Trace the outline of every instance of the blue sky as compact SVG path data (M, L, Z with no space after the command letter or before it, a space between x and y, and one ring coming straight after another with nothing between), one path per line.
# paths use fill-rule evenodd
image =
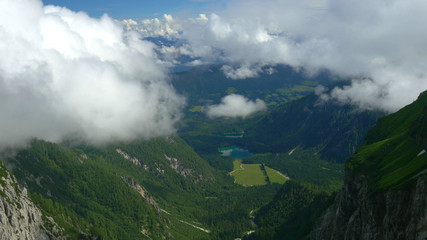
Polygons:
M74 11L83 11L94 17L98 17L105 13L107 13L114 18L118 19L135 18L147 18L160 17L164 14L182 15L189 16L209 12L223 8L227 0L214 0L210 1L202 0L127 0L49 0L42 0L45 5L50 4L64 6Z

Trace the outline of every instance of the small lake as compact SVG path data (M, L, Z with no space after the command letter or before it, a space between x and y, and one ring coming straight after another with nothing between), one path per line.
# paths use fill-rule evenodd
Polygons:
M219 149L219 152L221 152L221 156L225 157L229 157L233 159L241 159L248 158L253 156L253 154L248 151L248 150L241 147L230 147L226 148L223 148Z

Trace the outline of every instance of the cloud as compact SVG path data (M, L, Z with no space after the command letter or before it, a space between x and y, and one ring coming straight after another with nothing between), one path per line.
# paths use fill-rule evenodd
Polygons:
M354 79L350 87L338 88L329 96L341 101L354 103L365 108L377 108L389 111L394 111L416 99L419 93L427 89L427 49L425 45L427 34L424 28L427 24L427 2L423 0L410 0L406 1L394 0L351 0L347 1L335 0L304 1L284 0L236 0L228 2L225 10L191 19L174 19L174 22L179 23L179 33L176 37L186 41L186 53L204 63L224 63L223 73L233 78L255 77L260 68L282 64L291 66L297 69L302 68L313 75L322 69L328 69L332 72L346 78Z
M120 22L127 30L135 30L139 32L143 38L150 37L163 37L167 39L178 38L180 37L180 31L183 31L179 21L176 21L172 16L168 14L164 14L162 19L157 18L151 19L145 19L139 22L135 20L131 19L125 19Z
M264 102L259 99L254 100L256 101L251 101L244 96L235 94L231 94L222 98L221 103L217 105L208 106L206 114L210 117L240 117L244 118L256 112L262 111L266 110L266 106Z
M101 144L117 140L127 140L139 137L148 138L174 133L174 124L180 119L180 110L184 101L174 90L168 82L166 71L156 63L155 45L146 41L141 41L138 32L126 31L110 17L104 16L98 19L91 18L83 12L73 12L67 9L53 6L43 6L42 2L37 0L0 1L0 120L0 146L10 146L22 144L32 136L52 141L60 141L70 136L95 144Z
M235 68L231 66L227 65L222 65L221 69L226 77L234 80L250 78L255 78L259 76L259 74L263 73L265 74L272 75L275 71L274 69L270 67L266 68L262 66L247 66L245 65Z
M259 68L251 68L244 66L234 69L233 67L226 65L225 65L221 67L221 69L227 78L234 79L238 79L253 78L258 76L261 69Z

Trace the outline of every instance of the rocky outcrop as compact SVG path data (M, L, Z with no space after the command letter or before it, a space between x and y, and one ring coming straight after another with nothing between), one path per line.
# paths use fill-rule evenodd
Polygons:
M185 167L181 160L178 159L173 157L170 157L165 154L165 157L170 163L171 168L184 177L189 177L193 175L194 170L186 168Z
M410 189L392 190L384 192L369 193L368 188L367 176L361 175L353 177L348 177L345 181L344 188L337 196L332 206L323 214L316 227L311 233L311 239L319 240L334 239L352 240L369 239L418 240L427 239L427 175L418 176L417 182L414 188Z
M137 183L133 178L129 177L123 177L123 179L127 186L131 187L133 189L140 194L140 195L145 201L151 205L158 211L160 211L160 209L157 203L147 190Z
M119 154L124 158L130 161L135 165L137 166L141 166L141 162L135 157L130 156L130 155L121 149L117 148L116 151Z
M28 197L26 188L21 189L18 184L14 176L10 174L7 170L0 166L1 177L0 182L0 239L21 239L34 240L57 239L63 239L65 238L60 236L60 229L50 217L43 217L42 213ZM46 229L45 226L50 226L51 229Z
M165 226L169 228L167 224L168 224L167 220L162 217L160 213L160 212L164 212L169 215L171 214L160 208L158 204L147 190L142 186L137 183L132 177L128 176L125 177L122 177L126 185L134 190L139 193L143 200L149 204L156 210L157 214L157 216L167 225ZM145 226L141 226L141 234L145 236L150 239L152 239L151 233L150 232ZM167 235L161 236L162 239L174 239L169 231Z

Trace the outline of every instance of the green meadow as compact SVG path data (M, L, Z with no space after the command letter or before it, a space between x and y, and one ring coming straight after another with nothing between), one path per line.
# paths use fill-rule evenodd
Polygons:
M242 160L235 160L233 163L233 171L229 174L234 177L236 183L245 186L253 186L266 185L268 182L273 183L277 183L282 184L287 181L287 177L275 170L271 168L265 166L264 170L261 164L242 164Z
M272 183L284 184L289 178L285 176L285 175L274 169L270 168L266 166L265 165L265 170L267 174L271 184Z

